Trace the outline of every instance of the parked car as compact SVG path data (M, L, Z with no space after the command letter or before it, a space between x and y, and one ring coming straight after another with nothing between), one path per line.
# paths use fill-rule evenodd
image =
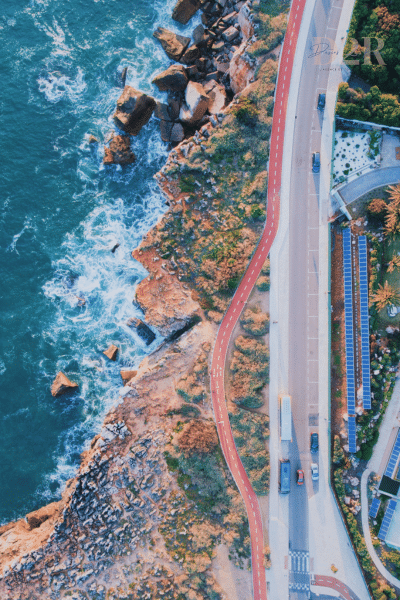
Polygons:
M319 478L319 471L318 464L314 463L311 463L311 477L313 481L318 480Z
M310 451L313 452L317 452L319 448L319 442L318 433L312 433L310 437Z
M318 110L324 110L325 106L326 97L325 93L321 93L318 97L318 101L317 106Z
M280 460L279 481L279 490L281 494L286 494L290 492L290 461L287 459Z
M312 171L315 173L319 173L320 171L320 153L318 152L314 152L312 155Z
M304 481L304 471L302 469L298 469L297 472L297 484L299 485L303 485Z

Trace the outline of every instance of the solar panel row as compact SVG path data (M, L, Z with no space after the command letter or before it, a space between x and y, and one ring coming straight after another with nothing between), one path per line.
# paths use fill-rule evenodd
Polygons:
M366 236L359 236L358 240L359 248L359 272L360 284L359 288L360 292L360 309L361 331L361 345L362 367L363 405L364 409L371 409L371 391L370 368L369 324L368 297L367 253L367 241Z
M356 453L357 449L356 423L356 419L355 416L349 416L348 419L348 430L349 452L352 453Z
M391 499L386 510L378 535L378 539L385 541L388 530L396 507L397 501L393 499Z
M385 475L392 478L395 470L400 453L400 430L399 430L397 435L396 440L394 445L385 471Z
M369 516L372 518L376 518L377 515L381 504L381 500L377 497L375 497L372 501L369 512Z
M355 412L355 382L354 359L354 346L353 323L353 297L352 274L351 243L351 232L348 228L343 231L343 257L344 279L345 315L345 332L346 354L347 399L347 412L352 416Z

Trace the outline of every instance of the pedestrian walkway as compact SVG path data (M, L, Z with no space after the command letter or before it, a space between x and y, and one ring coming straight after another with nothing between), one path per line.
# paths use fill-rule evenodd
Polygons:
M346 600L360 600L358 596L346 585L336 578L336 577L315 575L313 581L312 579L311 585L334 589L340 593L340 597L344 598Z
M375 446L373 454L361 479L361 513L363 533L364 539L371 558L381 575L392 585L400 589L400 580L391 574L382 563L373 546L369 525L369 513L367 489L368 479L371 473L376 473L383 474L386 463L390 455L394 439L393 430L398 428L400 424L399 416L400 410L400 379L397 377L393 393L380 428L378 441Z
M392 184L397 184L400 180L400 166L396 167L386 167L374 169L374 170L359 176L358 178L336 189L347 205L356 200L368 192L376 188Z

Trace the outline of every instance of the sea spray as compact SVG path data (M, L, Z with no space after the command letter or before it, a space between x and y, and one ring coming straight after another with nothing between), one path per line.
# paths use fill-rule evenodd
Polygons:
M122 3L117 0L63 3L58 0L18 0L6 7L0 27L2 64L5 74L0 92L0 103L3 113L0 137L4 149L0 190L0 266L2 279L0 324L2 331L0 353L0 522L5 522L60 496L63 483L74 474L82 451L98 431L108 407L123 398L120 366L134 366L161 341L160 335L148 348L127 324L129 318L142 315L132 302L136 285L147 272L130 256L132 251L165 210L165 202L152 177L166 161L167 149L161 140L157 121L153 118L132 143L138 162L126 168L103 165L103 143L114 127L112 114L121 91L120 72L128 66L127 83L162 100L166 97L150 84L153 76L171 63L151 33L159 25L187 35L199 23L198 15L184 28L170 19L174 0ZM53 399L49 389L57 370L64 370L80 383L79 393ZM120 348L117 363L108 360L102 352L112 342ZM89 144L89 135L94 135L98 143Z

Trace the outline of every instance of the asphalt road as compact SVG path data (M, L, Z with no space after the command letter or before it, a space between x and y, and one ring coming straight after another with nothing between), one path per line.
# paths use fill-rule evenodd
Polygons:
M261 515L257 499L240 460L231 432L225 399L224 380L224 368L229 340L234 327L258 277L264 262L267 257L278 228L279 218L282 159L287 103L294 56L305 0L293 0L280 60L280 67L276 89L272 130L270 144L269 175L267 201L267 219L261 239L244 276L232 300L219 329L213 353L211 375L211 388L213 405L221 447L228 465L244 501L248 515L251 541L251 557L254 600L266 600L267 596L264 563L263 544L263 529Z
M319 175L312 172L312 153L320 151L323 113L317 110L318 94L326 92L333 47L331 40L335 38L344 0L317 0L311 21L301 73L294 131L289 208L289 371L288 391L292 398L293 440L290 446L290 453L293 485L289 500L289 540L290 568L289 581L290 599L302 599L309 598L310 578L308 527L308 499L318 492L318 481L311 481L310 462L318 462L318 454L310 454L310 433L318 431L319 353L318 307L319 301L319 222L326 215L320 215ZM295 484L295 473L298 468L303 468L305 475L305 483L302 487Z

